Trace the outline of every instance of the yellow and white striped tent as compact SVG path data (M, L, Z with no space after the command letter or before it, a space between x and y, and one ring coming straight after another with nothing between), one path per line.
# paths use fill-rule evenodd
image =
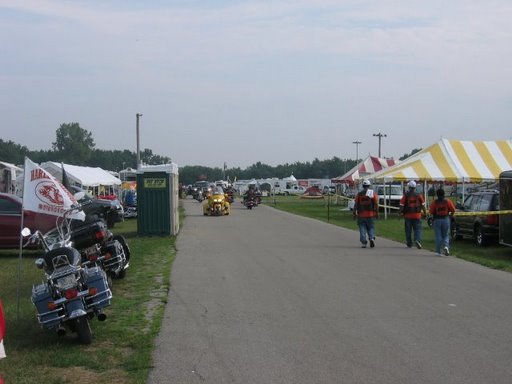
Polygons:
M396 165L369 176L372 180L395 181L417 180L428 181L469 182L471 183L490 182L498 180L501 172L512 169L512 140L486 141L466 141L442 139L440 141L424 149Z

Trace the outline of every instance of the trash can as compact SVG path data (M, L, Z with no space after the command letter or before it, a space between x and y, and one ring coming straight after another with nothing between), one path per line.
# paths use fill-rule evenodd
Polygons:
M152 166L142 166L137 172L137 229L138 235L144 236L153 235L177 235L179 231L179 202L178 167L175 163Z

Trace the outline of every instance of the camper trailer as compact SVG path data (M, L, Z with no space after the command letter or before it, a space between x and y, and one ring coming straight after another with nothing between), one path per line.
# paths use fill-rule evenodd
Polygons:
M512 210L512 169L501 173L499 177L499 210ZM500 215L499 222L499 243L508 246L512 246L512 214L504 214Z
M10 163L0 161L0 192L2 192L14 194L16 189L16 180L17 174L23 173L23 169L14 165Z

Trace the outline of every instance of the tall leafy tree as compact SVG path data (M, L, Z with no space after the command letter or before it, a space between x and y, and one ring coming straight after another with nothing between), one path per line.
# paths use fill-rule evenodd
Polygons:
M1 156L0 160L3 161L14 164L22 165L24 162L24 158L29 152L28 148L15 143L12 141L5 141L0 138L0 152Z
M171 159L167 157L153 154L152 150L147 148L142 151L141 150L140 159L142 164L152 164L154 165L170 163Z
M75 123L62 123L56 132L56 141L52 143L53 149L55 151L58 159L56 160L75 164L84 164L88 162L95 145L94 141L92 137L92 133L80 127L79 123L73 122Z

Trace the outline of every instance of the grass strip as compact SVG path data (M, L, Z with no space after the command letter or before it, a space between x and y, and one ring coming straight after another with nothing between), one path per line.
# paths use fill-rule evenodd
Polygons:
M171 267L175 256L175 238L170 236L137 237L136 220L128 220L116 225L113 232L125 236L131 250L130 266L124 279L113 280L113 296L112 305L104 310L108 317L102 324L95 318L90 322L94 340L90 346L81 345L73 334L69 333L64 337L59 337L52 331L41 329L37 323L34 306L30 301L32 285L43 281L43 272L34 266L34 261L41 253L33 251L24 253L20 264L18 250L0 250L0 298L3 302L6 319L6 335L4 341L7 358L0 360L0 373L6 383L29 384L34 383L58 384L82 382L105 383L144 383L148 375L155 338L160 328L169 287ZM20 292L20 303L18 312L17 297L18 285ZM21 264L22 274L18 283L18 269Z

